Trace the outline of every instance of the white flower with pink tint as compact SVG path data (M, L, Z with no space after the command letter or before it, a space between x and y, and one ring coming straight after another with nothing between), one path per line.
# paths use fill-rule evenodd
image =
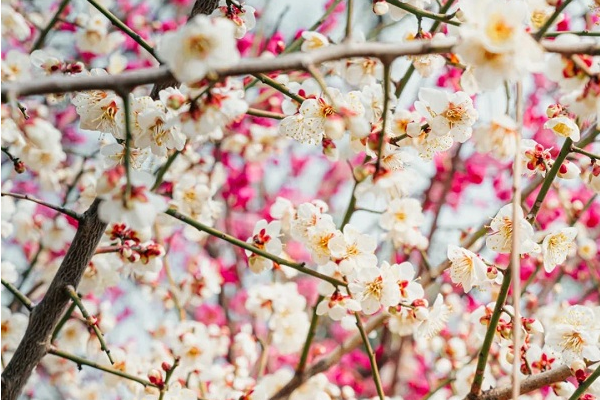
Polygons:
M176 79L183 83L192 83L197 82L204 78L210 71L234 65L239 61L240 55L236 46L235 34L236 30L235 24L225 18L210 18L204 15L198 15L174 32L167 32L159 43L158 50L159 57L164 60Z
M158 213L165 211L168 207L168 202L161 196L152 193L150 189L154 183L154 177L148 173L141 171L131 171L130 189L127 188L127 180L123 168L118 168L106 171L104 176L100 179L97 190L102 201L99 207L99 217L106 222L122 222L134 229L144 230L152 225Z
M486 275L487 267L481 258L472 252L464 248L459 247L452 245L448 245L447 256L450 262L450 275L452 282L463 287L466 294L475 286L483 284L487 279Z
M549 273L555 269L557 265L564 263L570 252L575 249L575 238L577 235L577 228L573 227L565 227L548 234L544 239L542 243L542 252L544 265L544 269Z

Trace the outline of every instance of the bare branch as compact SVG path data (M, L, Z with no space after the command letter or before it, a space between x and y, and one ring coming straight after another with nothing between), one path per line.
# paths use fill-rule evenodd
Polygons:
M211 77L217 79L231 76L303 69L312 64L317 65L324 62L354 57L375 57L392 58L401 56L440 53L449 53L457 43L456 39L448 38L443 40L427 41L414 41L406 43L353 43L331 46L308 53L293 53L271 59L259 58L247 58L234 66L215 70ZM1 88L2 102L7 102L10 96L22 96L90 90L112 90L120 92L125 88L130 88L147 84L156 84L172 81L173 77L165 66L157 68L137 70L112 76L53 77L26 82L5 83ZM563 45L547 40L541 42L546 51L568 55L577 54L585 54L596 55L600 54L600 45L595 43L584 43Z

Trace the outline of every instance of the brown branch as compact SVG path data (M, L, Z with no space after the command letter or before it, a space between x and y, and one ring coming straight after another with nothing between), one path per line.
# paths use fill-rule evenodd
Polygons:
M520 390L520 394L525 394L533 391L553 384L558 382L563 381L573 375L569 367L565 365L561 365L561 366L545 372L529 376L529 377L521 381ZM473 399L482 400L507 400L511 398L512 394L512 385L508 385L486 391Z
M448 38L443 40L427 41L414 41L406 43L348 43L340 45L331 46L308 53L295 53L283 55L274 59L254 58L246 58L236 65L215 70L211 77L218 79L231 76L303 69L312 64L317 65L324 62L354 57L376 57L391 58L409 55L415 55L451 52L453 47L457 44L457 39ZM5 83L1 88L2 102L7 102L11 97L90 90L112 90L121 92L125 89L147 84L162 84L166 82L173 82L173 78L166 66L157 68L136 70L112 76L52 77L26 82ZM596 55L600 54L600 45L593 43L584 43L566 46L557 44L552 41L542 41L545 51L569 55L574 54L587 54Z
M70 298L65 290L68 285L77 287L88 264L106 228L106 223L100 221L97 213L100 200L97 199L82 216L75 236L72 243L43 300L33 309L25 334L11 360L2 374L3 397L7 400L16 400L27 381L33 370L47 353L51 336L69 303Z
M357 332L325 357L314 363L301 375L297 375L274 395L269 400L278 400L287 399L291 393L303 384L309 378L319 373L324 372L339 362L342 356L353 350L363 343L361 334ZM387 317L385 314L379 314L368 321L364 326L365 333L367 334L382 325Z

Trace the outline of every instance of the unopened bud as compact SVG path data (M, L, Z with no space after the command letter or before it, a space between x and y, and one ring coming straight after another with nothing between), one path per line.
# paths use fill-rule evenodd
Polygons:
M163 362L161 365L161 367L164 371L168 371L171 370L172 366L167 362Z
M427 308L423 307L418 307L414 309L415 318L420 321L426 321L429 316L429 311Z
M575 372L576 372L580 370L586 371L585 370L587 367L584 361L579 359L575 359L570 365L570 369Z
M324 132L326 137L333 140L337 140L342 138L345 132L345 124L342 117L336 114L331 116L326 119L324 126Z
M491 280L495 280L496 279L498 275L498 271L496 267L494 266L488 266L486 273L487 278Z
M152 369L148 374L148 378L150 382L158 386L162 385L163 383L162 373L158 370L156 369Z
M373 12L377 15L381 16L387 14L389 11L389 6L385 0L382 1L380 0L373 2Z
M26 170L25 164L24 162L17 159L17 160L14 161L14 170L19 174L24 173Z

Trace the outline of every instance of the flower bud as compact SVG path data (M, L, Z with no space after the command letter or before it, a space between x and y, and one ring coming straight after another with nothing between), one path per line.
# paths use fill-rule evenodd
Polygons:
M495 280L496 279L498 275L498 271L496 267L494 266L488 266L486 273L487 278L491 280Z
M414 309L415 317L417 320L421 321L425 321L429 316L429 311L427 308L423 307L418 307Z
M550 105L549 105L546 111L546 114L548 118L554 118L559 116L564 111L564 107L562 105L558 104L552 104Z
M385 0L381 1L382 0L376 0L373 4L373 12L377 15L379 16L387 14L389 11L389 6Z
M337 140L342 138L345 132L345 124L342 117L336 114L326 118L324 126L324 132L326 137L333 140Z
M162 385L163 383L162 373L158 370L156 369L152 369L148 374L148 378L150 382L158 386Z
M17 159L17 160L14 161L14 170L19 174L24 173L26 170L25 163L22 161Z

